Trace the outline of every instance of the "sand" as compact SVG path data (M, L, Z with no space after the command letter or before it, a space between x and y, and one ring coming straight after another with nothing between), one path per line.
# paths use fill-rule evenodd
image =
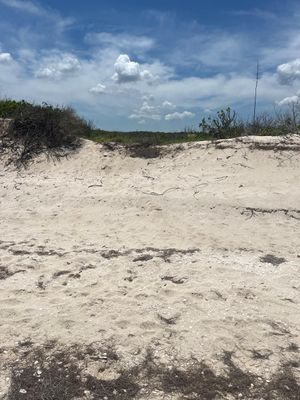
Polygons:
M122 365L131 365L140 360L147 349L151 349L159 361L166 364L192 359L205 362L216 371L222 371L221 354L232 352L236 364L244 371L261 375L267 379L288 363L293 364L293 373L300 378L299 352L300 342L300 137L295 136L288 138L254 138L220 141L217 146L205 142L169 146L162 157L151 159L132 158L121 149L111 151L100 144L86 142L78 153L60 161L45 161L42 156L25 170L17 171L2 164L0 174L0 305L0 397L5 398L10 381L10 363L19 357L17 347L28 341L33 348L53 340L59 347L97 343L113 345ZM155 398L166 398L159 391Z

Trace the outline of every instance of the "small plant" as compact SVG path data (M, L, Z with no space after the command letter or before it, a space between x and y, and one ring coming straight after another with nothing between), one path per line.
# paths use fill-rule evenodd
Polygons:
M236 112L232 111L229 106L226 110L222 110L218 111L216 116L214 117L209 116L207 119L203 118L199 125L202 133L211 135L215 139L219 139L239 136L243 133L244 129L244 124L238 121Z

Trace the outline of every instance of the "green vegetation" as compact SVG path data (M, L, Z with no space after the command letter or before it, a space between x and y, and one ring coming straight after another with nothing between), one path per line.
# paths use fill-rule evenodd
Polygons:
M270 136L282 136L293 133L299 132L300 128L300 105L291 105L290 111L283 113L276 111L274 117L266 113L262 114L256 118L254 122L250 122L239 120L235 111L233 111L229 108L217 112L216 116L209 116L207 119L203 118L199 125L202 134L210 135L214 139L220 139L233 138L245 135Z
M216 116L214 117L203 118L199 125L200 128L203 134L210 134L214 139L229 138L241 136L245 131L245 127L243 122L237 120L237 116L235 111L232 111L229 107L225 110L218 111Z
M11 153L9 161L17 165L24 165L39 154L44 153L49 157L58 157L65 156L79 147L81 143L81 138L92 140L101 143L115 143L126 146L138 146L138 154L141 150L141 147L146 148L169 144L208 140L232 138L248 135L258 135L262 136L271 135L286 135L292 133L298 133L300 129L300 104L293 104L287 113L275 112L274 117L267 114L263 114L255 118L254 122L249 122L239 119L235 111L228 108L217 112L215 116L204 117L199 125L200 130L187 129L183 132L151 132L147 131L125 132L116 132L93 129L90 123L79 117L73 109L68 107L56 107L45 103L38 105L22 101L6 100L0 100L0 118L9 118L13 120L8 132L0 135L0 155Z
M59 157L64 156L77 149L80 145L79 136L86 135L91 131L91 127L86 121L82 119L70 108L61 108L52 106L45 103L41 105L37 105L25 102L26 101L17 102L9 100L0 100L0 116L3 118L12 118L12 123L9 130L0 136L0 155L9 154L9 161L17 165L25 165L33 158L44 152L49 157Z
M8 100L0 100L0 118L12 118L20 111L28 106L30 106L30 104L24 101L20 101Z
M125 132L116 132L100 130L91 130L87 135L83 135L82 137L101 143L112 142L127 145L133 144L154 145L161 145L177 143L181 143L195 141L206 140L212 138L210 135L204 134L203 133L190 130L183 132L151 132L147 131Z

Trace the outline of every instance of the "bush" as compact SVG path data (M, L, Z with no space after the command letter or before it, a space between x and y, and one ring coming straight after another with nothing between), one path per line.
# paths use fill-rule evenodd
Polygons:
M235 111L232 111L229 106L226 110L222 110L218 111L216 116L214 117L203 118L199 125L201 133L210 135L214 139L220 139L240 136L244 131L245 128L243 123L238 121L237 116Z
M41 105L36 105L24 102L7 101L0 101L0 116L7 118L12 118L13 120L10 130L1 138L0 149L2 153L9 151L10 155L9 161L19 165L25 165L33 158L44 152L49 157L61 157L76 149L80 146L80 141L79 136L84 135L88 135L91 130L90 126L86 121L82 119L70 108L61 108L52 106L45 103Z
M290 111L284 112L275 111L274 117L268 113L263 113L256 117L255 121L240 121L237 116L236 112L227 107L226 111L222 110L218 111L216 116L214 117L203 118L199 125L202 134L209 135L214 139L221 139L232 138L244 135L273 136L284 136L293 133L298 133L300 126L300 105L293 105Z
M12 100L0 100L0 118L11 118L19 111L24 107L28 106L30 104L24 101L20 101L20 102Z
M263 113L257 117L255 123L246 123L246 134L253 134L261 136L284 136L295 133L299 133L299 114L295 110L292 112L287 111L283 112L278 112L277 110L273 116L267 113Z

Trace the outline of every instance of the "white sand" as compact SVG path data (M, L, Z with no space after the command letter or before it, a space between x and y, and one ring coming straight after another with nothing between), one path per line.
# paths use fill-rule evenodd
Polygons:
M242 368L266 375L271 374L285 361L300 356L287 350L291 342L299 346L300 318L300 138L289 139L289 145L280 145L282 139L271 138L222 141L219 150L206 143L184 145L184 150L173 150L162 158L148 160L128 157L124 153L106 151L102 146L87 142L78 154L56 163L48 163L42 159L19 173L3 166L0 175L0 266L12 275L0 281L0 343L5 352L0 352L0 357L13 360L12 350L19 341L30 338L35 345L55 338L60 344L107 342L114 344L118 353L126 360L152 345L162 359L195 357L215 366L222 351L234 351L236 361ZM262 262L261 258L268 254L286 260L278 266ZM252 349L271 353L268 360L253 360ZM279 144L280 151L254 149L254 144ZM163 249L194 250L168 255Z

